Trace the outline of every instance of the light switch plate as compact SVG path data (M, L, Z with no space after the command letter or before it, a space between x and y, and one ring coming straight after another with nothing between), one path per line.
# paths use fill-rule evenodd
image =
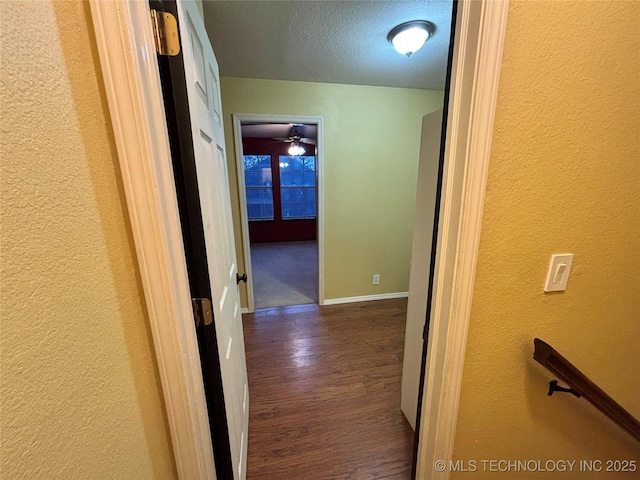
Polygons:
M566 290L567 283L573 259L573 254L553 254L550 263L544 290L546 292L562 291Z

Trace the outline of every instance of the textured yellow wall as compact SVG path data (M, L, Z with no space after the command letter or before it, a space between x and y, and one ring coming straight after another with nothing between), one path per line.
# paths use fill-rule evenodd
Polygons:
M1 76L2 122L1 297L2 319L1 354L2 384L1 459L2 479L173 479L176 475L150 334L118 172L116 153L100 77L88 6L80 2L37 1L2 2L1 29L2 39Z
M533 338L538 336L552 345L633 414L640 419L640 161L640 44L638 33L640 2L527 2L515 0L510 5L477 274L463 380L455 453L457 459L566 459L573 460L640 459L640 446L582 399L560 394L549 398L545 392L553 375L532 360ZM567 290L563 293L544 294L542 289L551 253L573 252L575 256ZM509 474L507 478L638 478L638 474L601 473L589 474L575 471L571 474ZM456 474L452 478L506 478L503 473Z
M240 236L239 212L232 114L242 113L323 116L325 129L325 299L408 291L408 282L422 116L442 107L443 92L379 87L232 78L221 78L222 107L225 113L225 132L231 176L234 222L237 240ZM237 249L240 266L244 265L241 244L238 240ZM372 286L373 273L380 273L380 286ZM243 301L246 306L246 293L243 289Z

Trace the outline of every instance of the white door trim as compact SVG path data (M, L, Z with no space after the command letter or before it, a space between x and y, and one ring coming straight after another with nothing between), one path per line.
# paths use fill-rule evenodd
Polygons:
M417 468L417 478L441 480L450 478L449 463L453 455L458 410L480 237L481 226L504 40L507 20L508 0L459 1L458 8L445 148L445 159L432 309L424 383ZM443 472L437 468L436 461L445 461Z
M317 137L317 157L316 161L317 169L317 218L318 266L318 296L319 305L325 305L324 294L324 136L324 117L318 116L280 115L264 114L233 114L233 130L240 205L240 217L245 268L248 278L247 285L248 313L254 312L255 307L249 236L249 228L245 188L245 182L243 164L243 148L241 127L242 123L255 122L284 123L313 124L318 126Z
M152 30L148 2L91 0L91 9L97 44L122 177L154 344L178 475L183 480L207 480L216 478L211 440L186 265L182 235L176 197L164 107Z
M161 90L147 2L90 0L100 59L134 239L159 369L178 474L182 480L215 479L211 441L194 326ZM489 155L508 5L508 0L459 1L456 40L449 109L434 298L425 382L418 462L418 478L449 479L449 472L435 472L435 460L449 461L452 455L478 247ZM319 212L324 204L323 181L319 186ZM319 242L325 235L319 217ZM320 139L318 155L323 155L323 143ZM323 281L320 285L321 302L324 296Z

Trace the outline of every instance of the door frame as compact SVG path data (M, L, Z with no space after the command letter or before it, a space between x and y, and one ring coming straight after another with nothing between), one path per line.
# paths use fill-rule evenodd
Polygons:
M417 446L416 477L434 480L450 479L450 468L436 469L437 461L444 461L446 468L453 457L458 411L480 239L481 228L488 173L509 4L509 0L458 0L448 104L445 107L445 121L444 164L440 202L439 218L436 222L437 242L428 342L429 348L422 354L424 359L422 397L419 401L419 441Z
M140 272L154 345L178 475L183 480L216 479L203 384L172 170L167 128L148 4L126 0L91 0L90 4L98 52ZM447 461L452 457L466 344L477 258L508 6L508 0L460 0L458 8L444 156L444 165L431 326L426 364L417 465L418 478L447 479L451 473L434 471L435 459Z
M107 101L114 134L123 184L162 388L177 472L180 479L206 480L216 478L214 458L188 279L185 253L177 201L163 98L148 2L119 0L91 0L90 6Z
M318 305L324 305L324 119L320 116L281 115L267 114L233 114L233 129L240 210L242 248L244 255L244 266L248 279L246 284L247 288L247 309L243 309L243 313L253 313L255 309L252 268L251 263L250 240L243 161L242 124L251 122L308 124L317 125L316 165L317 191L316 230L318 249Z

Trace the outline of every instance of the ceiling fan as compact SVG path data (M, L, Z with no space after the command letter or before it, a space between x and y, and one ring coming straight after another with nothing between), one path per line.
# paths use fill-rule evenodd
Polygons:
M299 132L299 128L305 126L302 124L293 124L291 128L291 132L289 137L284 137L274 138L274 140L283 141L281 142L298 144L301 143L312 145L316 145L316 139L312 138L303 137L303 133Z
M304 127L304 125L298 124L292 124L291 132L288 138L280 137L282 138L273 138L276 140L291 144L287 152L292 156L297 156L304 155L306 152L305 148L301 145L302 143L312 145L316 145L316 140L311 138L303 137L297 128Z

